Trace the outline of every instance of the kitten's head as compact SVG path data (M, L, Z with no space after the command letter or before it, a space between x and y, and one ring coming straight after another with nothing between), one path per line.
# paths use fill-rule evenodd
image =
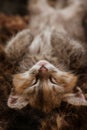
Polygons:
M72 103L72 99L76 100L79 97L75 97L78 95L73 94L72 96L73 88L74 88L76 84L77 78L76 76L67 72L60 71L60 70L53 65L47 61L43 60L37 62L30 70L24 73L14 75L13 79L13 83L14 87L12 90L10 95L8 99L8 106L12 108L18 109L22 109L24 107L29 104L31 106L34 108L36 108L45 112L49 112L50 111L56 107L58 107L63 100L68 102L72 104L79 105L75 102L76 103ZM71 92L71 97L70 95Z

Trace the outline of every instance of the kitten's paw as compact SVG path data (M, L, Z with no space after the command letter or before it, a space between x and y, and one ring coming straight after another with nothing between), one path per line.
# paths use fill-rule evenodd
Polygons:
M26 54L25 53L28 49L33 39L33 35L31 33L29 29L24 29L24 30L17 33L16 36L11 39L7 44L6 49L5 47L5 52L8 58L12 59L16 59L22 56L24 55L22 54Z

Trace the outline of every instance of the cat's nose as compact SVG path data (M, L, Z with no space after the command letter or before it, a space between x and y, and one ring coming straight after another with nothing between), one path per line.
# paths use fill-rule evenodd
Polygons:
M39 60L41 61L37 62L35 66L37 66L37 69L42 73L46 73L50 71L51 70L56 70L56 67L49 62L45 60Z
M48 63L49 65L49 62L45 60L42 60L37 63L40 67L39 71L43 73L47 72L48 70L46 66Z
M49 70L44 66L42 66L39 70L40 72L45 73Z

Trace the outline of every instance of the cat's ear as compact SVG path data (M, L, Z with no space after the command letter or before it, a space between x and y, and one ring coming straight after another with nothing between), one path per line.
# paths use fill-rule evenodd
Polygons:
M16 74L13 76L13 83L14 89L12 89L8 99L8 106L11 108L15 108L20 109L27 105L28 103L28 101L26 99L24 94L23 93L24 89L26 88L28 83L29 73L27 72L24 73Z
M28 102L24 96L24 95L16 93L16 91L12 89L12 90L9 96L8 101L7 103L8 107L16 109L21 109L27 105L28 103Z
M77 106L87 106L87 100L86 100L84 95L81 89L78 87L77 90L78 88L78 92L76 93L69 93L64 95L63 101L64 101L72 105Z

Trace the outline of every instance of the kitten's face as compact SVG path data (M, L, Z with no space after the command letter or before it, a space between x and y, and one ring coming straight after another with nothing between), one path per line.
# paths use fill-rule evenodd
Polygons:
M24 73L20 74L16 74L13 79L13 83L14 87L9 97L8 102L8 106L12 108L16 108L20 109L24 107L28 104L33 107L41 110L47 112L54 108L59 106L62 100L64 94L71 92L72 92L73 89L76 83L77 79L77 77L70 73L61 71L50 63L44 60L40 60L42 61L37 62L30 70Z

